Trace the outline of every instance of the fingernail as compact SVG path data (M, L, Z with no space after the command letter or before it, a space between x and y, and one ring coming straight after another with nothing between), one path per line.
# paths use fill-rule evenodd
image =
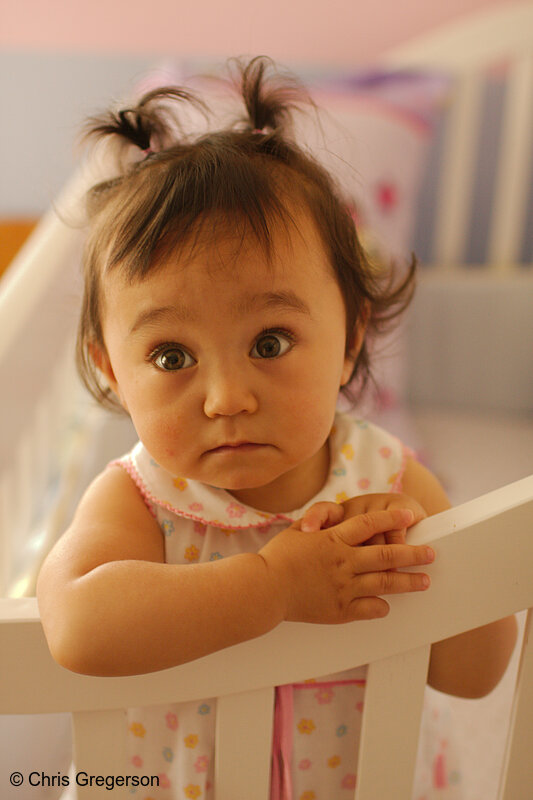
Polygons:
M430 578L428 575L424 575L423 577L422 575L422 584L424 588L428 588L430 586L431 582Z
M426 554L427 560L428 562L432 562L435 558L435 553L433 549L431 547L427 547L426 550Z

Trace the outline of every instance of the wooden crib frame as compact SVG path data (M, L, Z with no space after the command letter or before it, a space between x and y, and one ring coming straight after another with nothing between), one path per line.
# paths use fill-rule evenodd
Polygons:
M479 140L481 103L486 70L503 62L509 63L508 85L503 115L496 182L493 193L493 208L487 261L496 271L511 272L518 261L518 250L524 228L528 223L526 212L533 160L533 6L530 2L519 2L497 7L454 21L391 51L383 59L391 67L416 67L441 69L457 77L443 160L446 167L439 181L438 225L435 234L435 263L442 269L456 269L463 263L472 192L473 165Z
M431 569L433 588L422 596L393 597L387 619L337 627L284 624L268 635L172 670L134 678L100 679L77 676L57 667L48 653L33 592L40 555L45 553L64 527L69 507L82 483L84 443L115 437L117 423L109 422L80 391L72 366L73 312L66 313L77 290L71 265L79 261L81 234L50 211L3 281L0 297L0 367L4 394L10 393L11 358L30 343L39 358L38 328L32 327L38 308L41 323L51 296L57 304L48 312L58 345L51 368L38 377L42 403L33 403L31 382L2 430L3 460L0 464L0 594L10 596L0 601L0 714L73 711L76 768L95 775L121 774L125 707L218 695L217 800L267 800L274 686L367 663L369 672L358 773L357 800L407 800L410 795L430 643L533 606L533 476L421 523L412 533L411 542L433 542L439 556ZM463 260L473 152L479 115L482 70L494 58L513 56L498 172L489 262L500 276L516 273L517 245L524 227L533 138L533 5L519 2L461 21L388 54L386 64L434 66L457 71L458 81L452 121L448 133L446 174L441 189L435 251L438 264L449 273L457 272ZM533 735L533 658L529 610L500 800L531 800L533 765L529 750ZM52 470L57 468L57 454L51 453L66 423L74 427L78 444L64 452L54 484L57 495L43 531L35 527ZM59 206L68 208L80 185L78 177ZM29 555L20 561L14 539L27 542ZM106 797L97 789L78 788L78 797Z
M218 652L185 665L149 675L120 678L92 678L68 672L51 659L41 627L35 598L0 600L0 713L41 713L72 710L76 769L90 775L123 775L125 760L126 725L124 708L213 697L218 697L215 781L216 800L268 800L274 686L369 663L355 800L410 800L431 643L533 606L533 476L423 521L411 530L412 543L431 543L438 555L430 570L433 585L427 594L392 596L387 618L338 626L325 626L285 623L263 637ZM533 775L530 747L533 736L533 662L532 613L529 609L499 800L530 800ZM80 787L76 797L99 797L105 789ZM127 796L127 790L115 789L115 796Z

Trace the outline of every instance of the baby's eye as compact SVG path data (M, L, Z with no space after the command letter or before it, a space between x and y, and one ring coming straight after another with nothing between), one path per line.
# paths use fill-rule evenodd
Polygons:
M288 333L284 333L277 331L267 331L259 336L250 354L253 358L270 359L275 358L284 354L293 346L293 339Z
M166 371L178 371L191 366L195 363L194 359L183 348L173 345L169 345L158 349L150 356L150 360L160 369Z

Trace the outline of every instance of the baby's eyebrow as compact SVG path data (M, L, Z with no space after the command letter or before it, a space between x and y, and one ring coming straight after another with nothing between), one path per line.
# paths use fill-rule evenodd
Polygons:
M153 325L165 319L176 321L190 321L195 317L186 306L168 306L152 308L142 312L138 315L130 329L129 334L131 335L138 332L143 327Z
M235 316L242 316L265 309L284 310L294 311L311 316L310 309L303 299L290 290L283 291L248 294L236 301L232 309ZM129 332L130 336L137 333L141 328L156 324L164 320L183 322L192 322L198 317L193 311L186 306L180 305L171 305L160 307L152 308L142 312L137 316Z
M234 310L239 315L243 315L255 311L264 309L285 310L292 310L310 316L311 312L304 300L291 290L282 290L262 293L250 294L245 296L235 303Z

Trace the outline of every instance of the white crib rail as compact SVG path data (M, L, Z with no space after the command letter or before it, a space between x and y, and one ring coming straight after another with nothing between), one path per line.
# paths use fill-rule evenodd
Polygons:
M0 595L34 594L35 578L43 556L66 526L69 495L87 449L87 441L100 426L103 413L90 404L76 374L73 351L79 302L80 258L84 235L80 225L82 218L78 204L89 178L88 169L82 168L67 186L55 205L41 221L4 276L0 285L0 382L3 387L3 414L0 420L0 567Z
M69 385L69 366L67 358L72 359L70 348L59 359L56 367L49 376L48 385L42 386L32 414L27 418L18 438L17 445L13 452L9 469L4 470L0 477L1 534L0 538L2 573L0 587L2 594L8 594L13 588L14 573L17 554L21 552L21 542L26 541L36 520L38 508L46 505L48 488L59 470L57 441L65 422L64 411L72 397ZM19 583L18 591L24 593L26 587ZM22 574L18 580L24 580Z
M507 266L518 262L520 254L519 250L526 226L532 220L527 220L526 213L533 158L533 52L514 60L510 71L503 122L502 135L494 193L494 201L489 248L489 258L492 263Z
M149 675L123 678L90 678L70 673L56 665L49 655L34 599L0 600L0 713L35 713L72 710L77 734L77 769L122 774L121 752L125 718L120 708L222 696L218 734L221 738L216 780L218 800L244 800L267 797L267 783L259 786L259 776L268 777L271 745L272 686L369 663L356 800L410 800L410 783L414 768L421 701L429 651L428 644L484 624L533 605L533 476L422 522L412 532L412 543L432 542L438 557L431 567L432 587L428 594L393 596L388 618L342 626L320 626L284 623L266 636L227 649L182 666ZM527 745L533 735L533 644L529 613L507 761L507 774L499 800L530 800L533 781L533 763ZM237 740L236 729L252 732ZM81 789L79 797L99 797ZM249 758L252 769L242 771Z
M38 312L46 288L52 281L54 276L64 268L65 263L76 257L82 241L82 231L75 227L76 210L88 178L85 171L80 170L67 185L58 199L54 209L45 214L32 234L15 258L3 278L0 287L0 361L5 352L14 345L18 334ZM65 213L65 221L60 217L61 213ZM72 220L72 225L65 223Z
M391 67L432 68L452 73L457 81L446 132L439 187L433 260L439 267L450 268L457 267L465 262L465 245L472 214L473 165L476 161L476 150L484 134L480 126L480 110L483 79L487 69L499 65L504 61L510 64L497 161L496 179L493 191L487 265L498 271L511 269L518 262L526 225L531 222L526 216L532 164L533 118L533 3L521 2L511 5L501 5L439 27L435 33L429 33L390 51L383 60Z

